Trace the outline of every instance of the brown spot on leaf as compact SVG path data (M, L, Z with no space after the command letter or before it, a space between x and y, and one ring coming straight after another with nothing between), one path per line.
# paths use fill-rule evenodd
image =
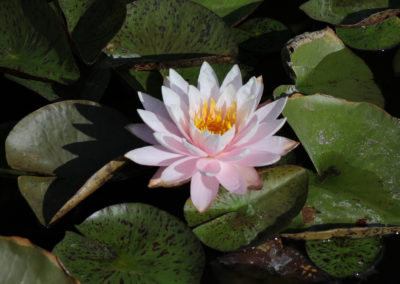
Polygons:
M312 223L314 220L314 214L316 213L316 209L314 207L306 206L304 207L303 208L301 212L302 214L302 219L305 224L310 223Z

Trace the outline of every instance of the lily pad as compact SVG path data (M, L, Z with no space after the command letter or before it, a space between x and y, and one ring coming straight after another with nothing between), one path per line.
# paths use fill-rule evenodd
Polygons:
M126 0L104 0L100 1L94 0L59 0L58 2L65 16L69 30L83 60L87 63L93 63L98 55L107 44L116 34L119 30L124 22L126 14Z
M30 75L36 77L55 81L63 84L67 84L72 82L79 78L79 71L74 61L67 37L57 16L46 1L38 0L1 0L0 5L0 67Z
M400 224L400 175L398 171L400 164L400 145L398 141L400 134L400 124L398 119L391 116L380 108L368 103L354 103L332 97L319 95L305 96L296 95L289 99L283 113L313 162L318 174L311 174L308 197L303 210L312 209L307 216L297 216L289 227L299 228L322 224L341 223L357 223L395 225Z
M110 206L94 213L76 228L82 233L67 232L65 238L54 248L53 253L58 256L68 271L83 283L101 283L105 281L112 283L200 283L204 262L204 254L200 243L186 225L170 214L149 205L137 203L130 203Z
M334 24L355 24L375 13L389 9L400 8L400 4L398 1L376 0L372 1L356 0L310 0L300 6L300 9L304 11L308 16L316 20Z
M267 54L273 52L280 52L285 43L290 39L291 34L288 27L276 20L269 18L252 18L241 24L233 30L240 47L249 52L255 52L259 54Z
M32 113L17 123L6 139L6 155L8 163L11 168L40 174L40 177L25 176L20 178L19 183L20 189L30 205L39 219L44 224L51 223L65 213L111 178L114 171L124 165L127 161L119 157L138 145L137 139L124 128L129 123L120 113L93 102L72 100L48 105Z
M397 16L393 16L383 21L367 26L355 27L337 27L336 30L337 35L349 46L353 48L364 50L382 50L392 48L400 43L400 20Z
M202 242L208 246L223 251L232 251L249 244L254 241L257 242L256 238L261 239L266 238L276 233L289 223L292 218L297 214L303 205L307 195L308 177L307 172L302 167L286 165L265 169L260 173L264 186L261 190L255 191L250 191L243 195L232 194L222 188L218 194L216 199L211 206L206 212L200 213L195 209L190 199L185 204L184 210L185 214L185 218L190 226L193 227L193 231Z
M127 17L121 29L104 50L106 53L114 58L130 58L142 56L149 56L152 58L162 58L162 55L167 55L170 60L172 55L180 55L193 56L193 54L208 54L235 55L237 52L237 46L233 34L226 24L217 16L204 7L189 0L138 0L127 5Z
M307 253L310 258L318 267L335 277L347 277L359 274L370 268L376 261L381 253L382 247L380 238L352 239L336 238L322 241L306 241L306 247Z
M295 82L296 89L301 93L309 95L319 93L326 94L353 101L361 101L370 102L380 106L384 106L384 99L378 86L375 84L372 72L362 59L349 50L337 36L331 28L326 29L314 32L301 34L288 42L284 51L284 59L290 74Z
M54 255L40 248L33 245L28 239L17 237L6 237L0 236L0 282L4 284L25 283L58 283L62 284L71 283L79 283L79 282L66 274Z
M192 1L202 5L216 13L218 16L222 17L227 24L231 26L234 26L245 18L259 6L264 0L194 0Z

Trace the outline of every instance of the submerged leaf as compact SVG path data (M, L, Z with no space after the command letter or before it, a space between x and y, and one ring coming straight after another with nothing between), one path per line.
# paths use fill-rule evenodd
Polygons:
M52 251L58 256L69 272L83 283L101 283L105 281L112 283L199 283L204 265L204 255L201 245L188 227L176 218L168 213L149 205L137 203L113 205L96 212L77 227L81 234L68 232L63 240Z

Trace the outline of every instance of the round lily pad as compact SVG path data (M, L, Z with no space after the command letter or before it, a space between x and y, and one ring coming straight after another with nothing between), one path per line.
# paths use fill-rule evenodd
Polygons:
M221 187L216 199L207 211L200 213L196 210L190 199L185 204L184 210L185 214L185 218L190 226L193 227L193 231L202 242L208 246L223 251L232 251L249 244L268 237L278 232L287 225L298 212L303 205L307 195L308 177L306 170L297 166L285 165L262 170L260 174L264 187L260 190L252 190L243 195L232 194Z
M204 7L189 0L137 0L127 5L127 14L125 22L119 32L108 44L104 51L114 58L129 58L143 56L161 56L169 53L169 59L171 59L171 54L184 54L188 55L193 54L208 54L235 55L237 52L237 46L233 35L231 31L222 19Z
M306 247L307 253L311 260L321 269L335 277L343 277L352 276L363 272L372 266L378 258L381 252L382 246L380 238L353 239L337 238L318 241L306 241Z
M63 284L80 283L65 273L54 255L40 248L33 245L28 239L17 237L6 237L0 236L0 283L6 284L25 283L55 283Z
M96 212L76 227L80 233L68 232L63 240L54 248L53 253L57 255L68 271L83 283L146 283L150 284L161 283L200 283L204 262L204 254L200 243L187 226L176 218L168 213L149 205L137 203L128 203L111 206Z

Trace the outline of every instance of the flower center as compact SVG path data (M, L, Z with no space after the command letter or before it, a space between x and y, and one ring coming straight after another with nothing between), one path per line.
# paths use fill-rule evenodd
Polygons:
M209 107L207 101L208 100L204 100L202 107L195 113L194 118L194 124L202 133L205 129L212 133L222 135L227 131L232 128L235 123L236 117L237 108L235 100L227 109L221 108L217 108L215 101L211 98Z

